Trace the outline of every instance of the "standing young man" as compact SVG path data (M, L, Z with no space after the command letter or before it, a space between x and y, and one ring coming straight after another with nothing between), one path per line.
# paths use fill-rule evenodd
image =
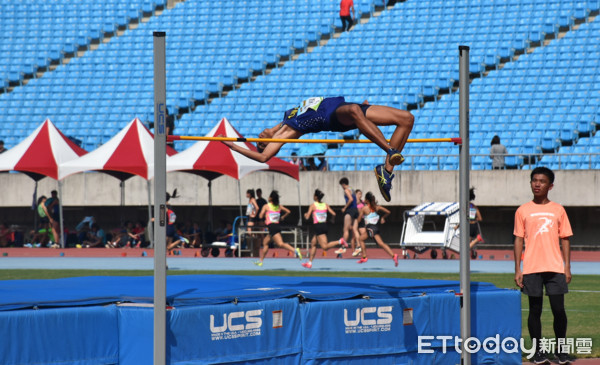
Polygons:
M540 342L542 335L541 319L543 303L543 289L545 286L554 318L554 330L556 337L556 347L555 352L559 364L566 364L570 362L566 350L566 342L567 318L564 306L564 296L568 291L568 284L571 280L570 259L570 244L569 237L573 235L568 217L563 206L548 199L548 192L553 188L554 174L550 169L543 167L537 167L531 173L530 183L533 196L533 200L519 207L515 215L514 233L515 237L514 247L515 261L515 282L529 298L529 308L528 327L530 335L536 346L536 352L532 360L536 364L550 364L547 354L543 352ZM521 259L524 263L521 271Z

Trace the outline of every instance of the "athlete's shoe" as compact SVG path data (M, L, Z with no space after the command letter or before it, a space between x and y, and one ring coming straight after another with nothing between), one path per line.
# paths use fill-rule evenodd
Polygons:
M344 248L348 248L349 246L347 242L345 241L343 237L339 240L341 246Z
M392 179L394 178L394 174L387 172L384 165L378 165L374 169L380 191L384 199L388 202L391 200L390 191L392 187Z
M571 362L567 354L565 353L557 353L556 355L555 353L557 361L561 365L570 364Z
M390 165L391 164L394 165L399 165L403 163L405 159L399 151L395 149L390 149L388 152Z
M478 243L483 243L486 241L482 238L481 234L478 234L477 237Z
M357 261L357 263L362 264L362 263L366 263L368 260L368 258L366 257L362 257L361 259Z
M342 254L346 252L346 248L344 247L342 247L337 250L333 252L336 254Z
M532 358L531 357L531 362L537 365L544 364L549 364L551 363L546 354L540 352L536 352Z
M295 251L295 256L301 260L303 259L303 257L299 248L296 248Z
M312 262L308 261L309 262L302 263L301 265L306 268L309 269L313 268L312 267Z
M261 261L256 261L255 260L254 265L261 267L263 266L263 262Z
M357 247L353 253L352 254L353 257L355 257L361 254L362 250L362 248L361 247Z
M393 259L393 260L396 268L398 265L398 254L394 254Z

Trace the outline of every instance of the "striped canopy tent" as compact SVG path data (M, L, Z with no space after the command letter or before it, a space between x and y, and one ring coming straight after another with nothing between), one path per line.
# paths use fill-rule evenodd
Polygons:
M108 141L93 151L82 157L65 163L61 165L59 178L64 178L70 175L86 171L99 171L115 177L121 181L121 205L124 206L124 181L134 176L139 176L147 180L148 190L149 223L151 219L151 204L150 181L154 176L154 136L139 119L135 118ZM167 147L167 155L171 156L177 153L174 149Z
M62 164L79 158L88 152L75 144L67 137L48 119L47 119L27 137L18 144L0 155L0 171L18 171L28 175L35 180L35 185L32 206L36 204L37 196L37 182L45 177L49 177L58 180L58 191L59 197L62 197L61 173L60 169ZM60 232L64 232L64 226L62 216L62 202L59 198L60 224ZM61 233L61 245L64 245L64 235ZM34 220L34 225L36 225L37 215Z
M25 173L36 181L38 181L45 177L50 177L59 181L61 177L60 168L62 164L76 159L88 152L75 144L67 137L47 118L39 127L34 130L31 134L18 144L4 153L0 154L0 171L17 171Z
M139 119L135 118L113 137L107 142L88 154L80 158L65 163L61 165L60 173L60 179L73 174L86 171L101 171L116 177L123 181L133 176L139 176L147 180L151 180L154 176L154 139L153 135ZM177 153L174 149L167 147L167 155L171 156Z
M281 173L291 177L299 182L299 166L275 157L264 163L253 160L233 151L220 141L198 141L190 147L167 160L167 172L182 171L197 174L209 180L209 206L212 207L212 193L211 186L213 180L221 176L226 175L238 180L238 189L240 189L239 180L250 173L258 171L271 171ZM225 117L205 136L222 136L240 138L244 138ZM234 142L243 148L257 151L253 144L247 142ZM241 191L239 191L240 197L240 215L242 215L241 208ZM210 221L212 225L212 211Z

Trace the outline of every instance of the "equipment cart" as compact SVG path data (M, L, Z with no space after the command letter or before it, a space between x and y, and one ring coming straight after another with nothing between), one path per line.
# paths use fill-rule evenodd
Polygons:
M414 258L417 253L423 253L431 248L431 259L437 258L437 249L441 249L443 259L447 258L446 248L458 253L460 251L459 228L459 204L456 202L427 202L413 208L404 212L404 220L400 244L403 250L403 254L404 258L409 258L409 249L415 252Z

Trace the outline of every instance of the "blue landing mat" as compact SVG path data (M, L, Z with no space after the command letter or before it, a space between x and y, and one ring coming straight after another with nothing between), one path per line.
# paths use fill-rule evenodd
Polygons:
M176 307L218 304L232 302L251 302L294 297L298 296L311 300L321 300L328 301L367 297L379 299L404 297L429 293L459 291L459 281L376 278L287 277L260 276L190 275L188 276L169 276L167 280L167 299L169 304ZM110 277L82 277L47 280L16 280L0 281L0 310L9 310L38 307L54 307L94 305L123 302L140 303L153 303L153 277ZM472 284L472 291L479 291L497 289L491 283L476 283Z

